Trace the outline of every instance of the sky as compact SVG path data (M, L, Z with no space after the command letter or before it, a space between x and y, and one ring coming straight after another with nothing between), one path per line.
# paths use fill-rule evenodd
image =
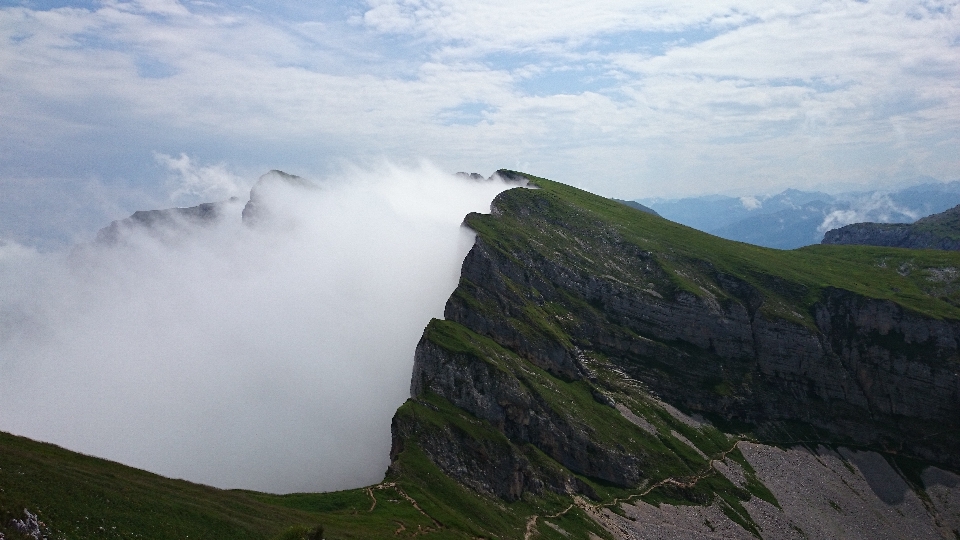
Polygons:
M100 1L2 0L0 14L0 237L35 245L71 242L136 209L191 204L227 193L210 185L183 191L184 178L218 172L247 184L271 168L319 179L357 166L414 165L426 160L442 170L490 173L499 168L517 169L582 187L603 195L631 199L717 193L753 195L793 188L831 190L899 186L923 176L945 181L960 179L960 1L891 1L615 0L599 3L565 0L381 0L326 2L167 0Z

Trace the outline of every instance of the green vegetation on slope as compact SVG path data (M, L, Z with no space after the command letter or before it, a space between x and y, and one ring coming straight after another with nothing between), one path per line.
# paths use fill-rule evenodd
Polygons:
M918 220L910 226L913 233L926 233L941 238L947 238L953 240L960 240L960 207L954 207L943 212L925 217Z
M514 217L535 214L549 222L559 224L575 233L583 233L612 248L632 244L652 255L663 268L673 270L664 277L671 292L685 291L701 297L708 292L723 299L727 294L715 286L708 274L714 270L744 279L769 298L762 308L777 317L810 323L809 310L825 287L841 288L867 297L891 300L913 311L936 318L960 318L959 253L930 250L913 250L881 247L816 245L789 251L770 249L727 240L642 212L564 184L526 175L540 190L514 190L497 202L504 206L499 216L470 214L467 224L508 254L523 251L532 245L544 255L564 260L566 253L576 254L584 249L573 241L565 242L553 235L540 235L526 229L522 240L514 234L522 225ZM616 261L616 252L582 271L596 275L605 275ZM805 308L804 312L795 311L794 306Z
M497 500L477 494L449 479L412 444L398 458L396 469L403 472L369 488L329 493L277 495L237 490L223 490L167 478L113 462L80 454L51 445L0 432L0 530L9 540L22 538L10 525L11 519L23 519L24 508L39 516L52 538L179 539L244 539L307 540L320 524L327 540L421 538L433 539L514 538L521 536L527 517L538 508L557 511L563 507L559 496L535 505L524 501L508 506ZM565 530L586 538L586 530L605 537L600 528L576 510L553 521ZM410 402L397 413L430 416L434 422L457 421L463 414L448 406L439 412ZM564 536L547 527L541 537L558 540ZM484 436L499 436L489 429Z
M591 441L612 451L643 457L644 481L630 488L617 487L598 479L577 475L594 499L585 505L619 511L619 501L641 500L653 504L699 505L717 503L730 519L755 535L759 532L742 503L756 496L776 506L777 501L744 460L741 465L748 484L740 488L715 469L713 460L724 461L728 456L739 464L743 459L736 447L736 440L707 424L697 426L676 416L616 371L612 365L600 358L586 358L595 375L593 382L563 380L523 360L513 352L455 322L432 320L424 334L426 339L452 353L471 356L471 362L488 364L513 381L507 385L501 378L501 387L518 388L534 397L535 402L561 418L560 423L589 434ZM499 447L512 447L516 453L530 454L536 446L509 441L500 430L428 392L401 408L397 415L409 415L418 410L420 418L412 420L420 434L454 428L473 441L496 440ZM557 495L537 497L527 493L522 503L505 506L535 515L551 514L555 510L549 502ZM619 403L648 423L648 429L641 429L610 404ZM544 466L567 475L573 474L554 460L537 451ZM432 440L425 444L437 446Z
M0 530L15 538L8 525L13 518L22 519L25 508L37 514L58 537L75 538L122 538L181 539L187 537L237 539L269 538L292 524L314 525L318 522L315 514L266 503L242 492L221 490L166 478L105 460L82 455L48 444L40 443L0 432Z

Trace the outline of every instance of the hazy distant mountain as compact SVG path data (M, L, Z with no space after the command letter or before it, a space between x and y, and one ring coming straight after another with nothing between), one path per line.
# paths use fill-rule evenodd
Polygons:
M878 191L852 192L835 195L789 189L771 196L732 197L726 196L706 196L674 200L648 199L639 201L669 219L724 238L775 248L788 249L819 243L825 231L860 222L893 223L911 223L921 217L946 210L960 203L960 180L946 183L928 182L892 192Z
M130 217L113 221L110 225L99 230L96 236L96 243L113 245L124 241L129 235L145 232L153 237L175 242L192 229L218 223L231 214L239 214L244 223L253 225L267 218L269 213L263 206L262 200L266 191L281 186L292 186L307 189L315 189L319 187L313 182L304 178L277 170L271 170L260 177L251 189L249 198L245 203L236 196L224 201L204 203L198 206L136 211Z
M262 200L264 191L280 186L290 186L308 189L316 189L318 186L310 180L278 170L272 170L261 176L251 189L249 199L243 209L242 214L243 222L250 225L268 218L268 212L263 206Z
M830 205L820 200L816 200L798 207L754 215L709 232L723 238L741 241L757 245L782 249L791 249L801 246L817 243L822 235L818 229Z

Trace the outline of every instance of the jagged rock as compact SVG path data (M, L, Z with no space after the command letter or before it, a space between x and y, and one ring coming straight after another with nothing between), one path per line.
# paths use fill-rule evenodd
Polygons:
M513 183L524 186L528 183L527 177L520 173L503 169L501 169L492 174L489 178L491 180L497 178L506 183Z
M95 242L106 245L114 245L122 241L125 235L138 232L146 232L155 236L168 237L175 236L183 233L186 228L196 226L207 226L221 221L225 216L227 207L238 202L239 198L233 197L226 201L211 203L204 203L193 207L164 209L160 210L135 211L129 218L113 221L110 225L98 231Z
M456 172L455 176L460 178L477 181L482 181L491 180L493 177L487 178L484 177L478 173Z
M571 471L626 487L636 486L641 479L642 459L613 446L603 444L592 437L589 428L552 407L539 395L535 393L511 369L478 360L474 355L453 353L429 340L430 327L416 350L411 392L415 398L430 393L443 397L453 405L494 426L514 445L531 444ZM470 475L457 474L457 468L444 465L451 457L441 457L434 461L450 474L467 482L476 482L478 478L496 478L501 473L497 471L504 459L483 461L475 467L477 473ZM543 484L560 493L570 485L570 479L554 477ZM508 498L518 496L514 489L500 489L492 492ZM457 448L459 453L459 446L437 446L426 444L426 449ZM522 461L519 457L513 456L512 462ZM445 456L446 452L433 452Z

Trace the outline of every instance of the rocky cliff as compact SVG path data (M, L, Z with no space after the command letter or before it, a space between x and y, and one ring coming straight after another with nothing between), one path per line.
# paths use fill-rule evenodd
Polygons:
M409 403L394 417L394 474L402 473L402 453L413 444L445 473L475 490L509 501L551 493L603 498L605 489L633 489L652 484L663 497L708 505L713 501L747 534L759 534L760 515L746 508L756 499L779 505L761 481L741 481L726 472L708 483L698 481L697 471L715 467L741 448L737 440L786 445L842 445L935 463L947 469L960 469L960 313L951 268L960 263L956 256L924 257L882 250L854 254L841 248L816 246L795 252L781 252L725 241L544 179L532 179L538 190L514 189L498 196L489 215L470 214L464 223L477 232L476 243L463 264L460 284L447 303L444 321L431 321L417 350ZM450 415L466 418L460 426L441 420ZM749 461L737 466L752 474Z
M867 245L919 249L960 250L960 205L944 212L921 218L912 224L898 223L893 224L877 223L858 223L827 231L822 240L822 244Z

